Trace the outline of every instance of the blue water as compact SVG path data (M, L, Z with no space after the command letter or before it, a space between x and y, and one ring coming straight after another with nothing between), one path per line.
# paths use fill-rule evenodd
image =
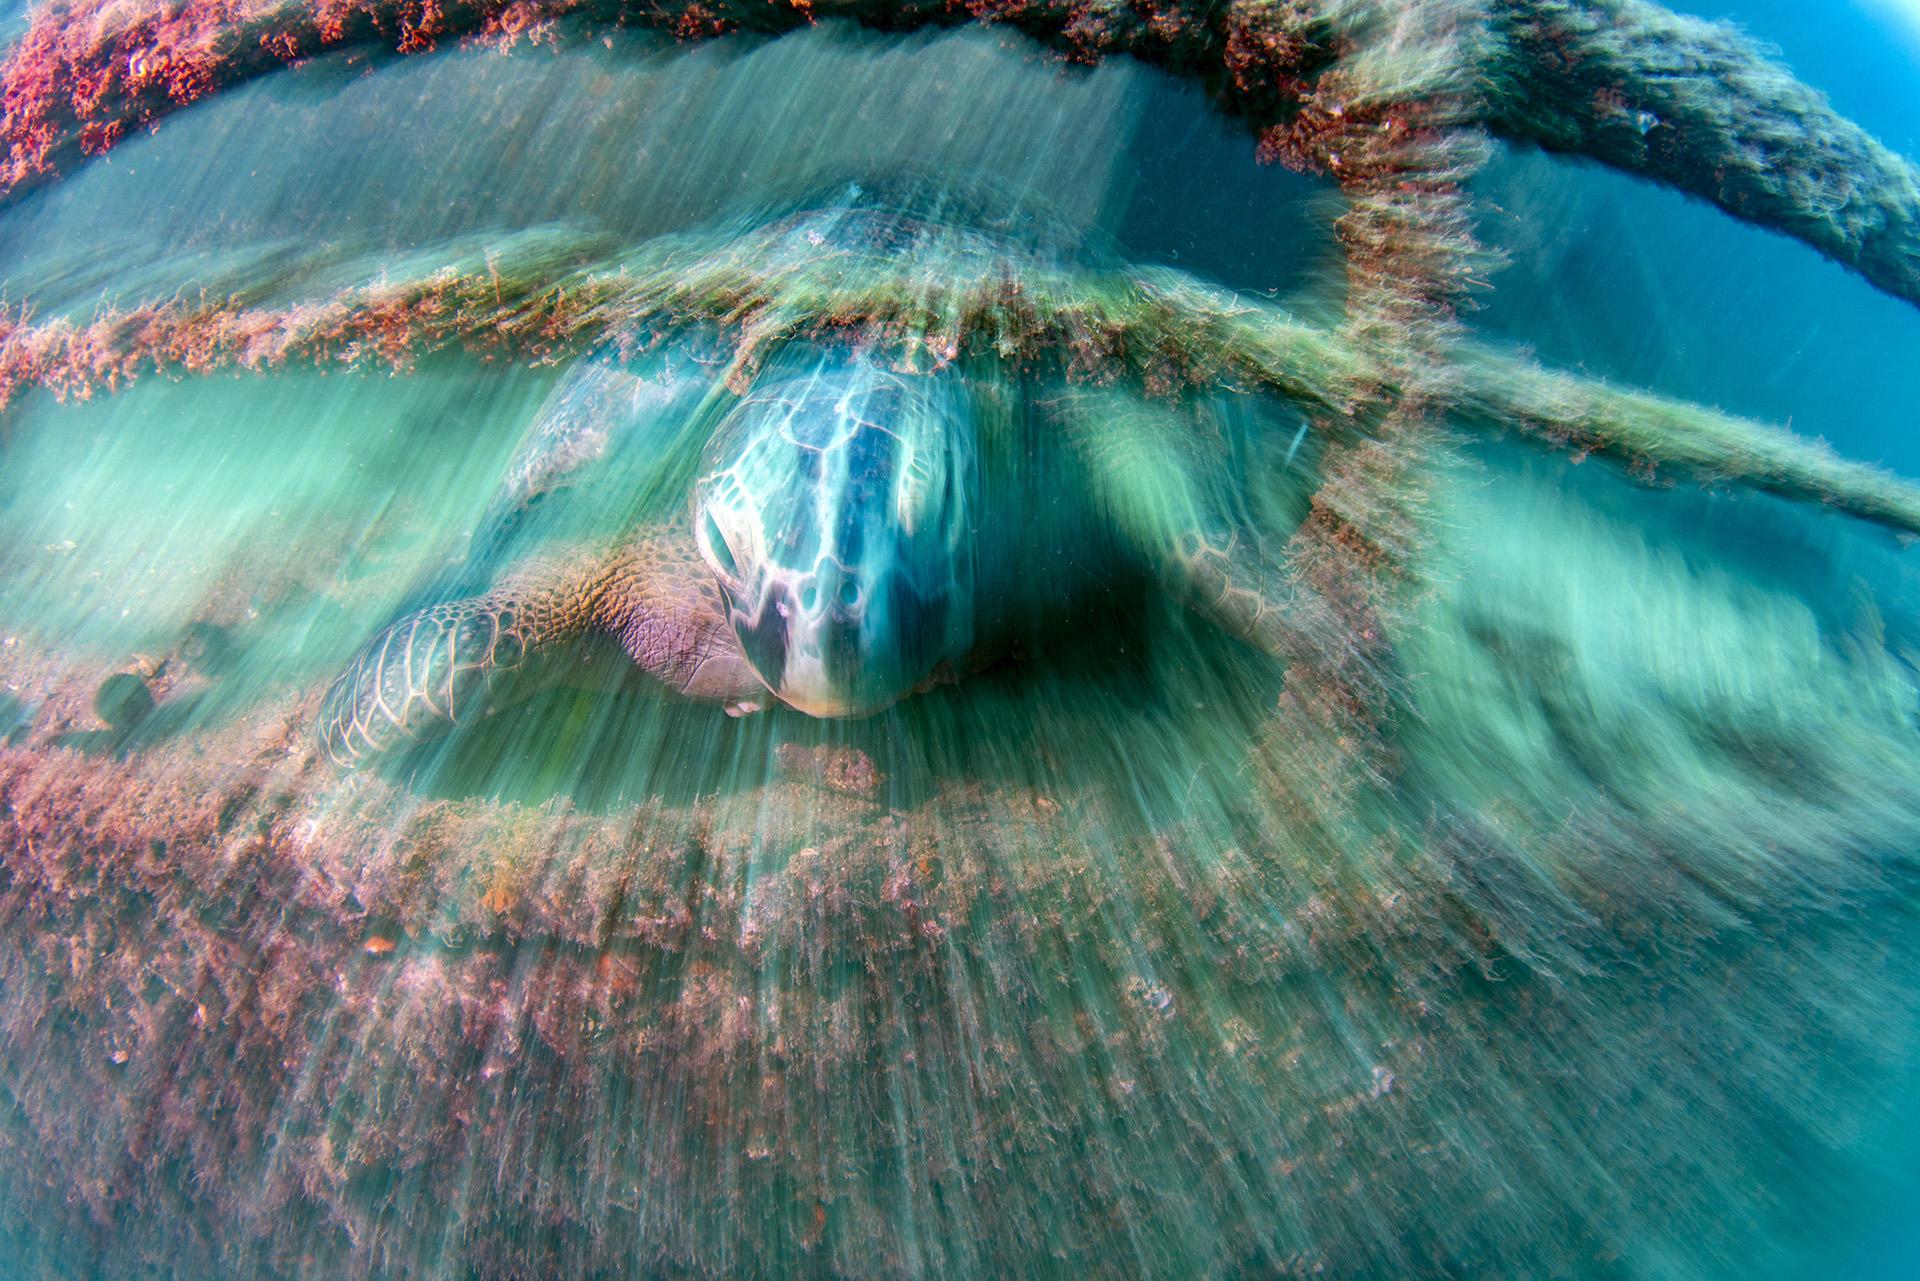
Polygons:
M1501 277L1488 320L1491 326L1536 343L1544 356L1772 420L1824 438L1847 454L1920 476L1920 316L1802 247L1765 233L1727 227L1716 212L1646 186L1595 173L1589 194L1569 194L1567 185L1532 183L1534 196L1562 200L1564 238L1543 234L1547 272L1523 256ZM1920 9L1903 21L1886 8L1854 0L1820 6L1745 0L1741 3L1693 3L1685 11L1733 22L1778 48L1784 61L1844 112L1907 156L1920 151ZM1920 1275L1920 1103L1918 1098L1885 1133L1885 1185L1862 1206L1861 1226L1843 1233L1834 1257L1806 1264L1806 1281L1895 1281Z
M1681 282L1679 318L1707 333L1715 315L1734 330L1694 367L1713 400L1785 421L1801 405L1796 429L1820 434L1851 456L1878 461L1912 476L1920 472L1920 319L1800 247L1751 237L1742 250L1766 266L1748 272L1741 292L1698 289L1698 239L1647 235L1643 260L1646 277ZM1850 0L1818 7L1764 0L1745 0L1737 4L1690 4L1687 11L1733 21L1776 47L1801 78L1826 93L1835 106L1903 155L1920 154L1920 8L1897 0ZM1833 1257L1806 1264L1806 1281L1902 1281L1920 1275L1920 1102L1917 1097L1888 1128L1883 1163L1886 1183L1863 1205L1862 1226L1841 1235ZM1649 192L1620 193L1621 205L1671 209L1671 201Z
M1807 280L1805 299L1795 298L1783 317L1806 315L1826 363L1812 367L1803 387L1824 392L1835 412L1820 419L1827 438L1853 456L1874 459L1912 476L1920 466L1920 449L1912 426L1920 420L1915 397L1920 388L1920 332L1911 309L1886 310L1882 299L1802 253L1793 255L1788 287ZM1863 124L1888 145L1910 156L1920 152L1920 7L1893 0L1877 5L1855 0L1823 7L1813 23L1805 6L1748 0L1738 5L1699 6L1701 15L1731 19L1776 46L1803 79L1823 90L1840 110ZM1836 1250L1836 1257L1806 1265L1807 1281L1902 1281L1920 1274L1920 1124L1920 1099L1888 1135L1885 1184L1864 1216L1866 1224L1853 1245ZM1860 404L1850 394L1861 386L1882 386L1886 391Z

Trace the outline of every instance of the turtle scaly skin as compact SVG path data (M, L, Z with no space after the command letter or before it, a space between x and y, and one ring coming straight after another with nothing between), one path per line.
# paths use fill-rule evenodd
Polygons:
M1126 549L1169 594L1222 629L1284 662L1295 642L1290 623L1301 588L1259 531L1263 524L1245 512L1245 494L1225 491L1222 481L1240 471L1215 454L1223 445L1202 427L1209 415L1105 388L1077 388L1048 402L1048 427L1067 443L1093 509L1087 520L1109 528Z
M403 617L371 638L333 682L322 703L318 724L323 747L336 762L353 765L408 740L430 736L492 711L533 662L577 644L597 629L613 636L636 665L677 693L727 704L732 711L757 710L765 692L735 645L718 589L698 559L685 527L668 527L616 550L526 563L482 596L428 606Z

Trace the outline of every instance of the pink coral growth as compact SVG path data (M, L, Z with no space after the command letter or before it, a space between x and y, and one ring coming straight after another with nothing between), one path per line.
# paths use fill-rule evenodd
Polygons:
M331 49L378 44L403 55L432 51L443 38L466 35L476 43L504 50L548 38L558 20L584 12L585 0L487 0L449 5L442 0L173 0L129 14L116 0L55 0L37 10L0 70L0 195L54 175L82 157L103 154L139 128L153 128L163 115L257 75ZM1122 52L1183 70L1224 70L1247 113L1264 118L1305 87L1307 68L1320 54L1296 8L1234 10L1223 29L1179 3L1116 6L1061 0L970 0L943 7L898 6L856 0L823 8L834 14L891 26L971 20L1017 26L1084 63ZM816 21L816 0L672 0L621 8L611 20L654 26L685 40L708 40L739 29L782 30Z
M97 154L115 145L135 125L148 125L165 112L200 99L221 86L234 59L231 32L249 16L238 4L223 0L179 0L127 16L123 6L97 0L50 4L36 11L0 75L0 130L7 147L0 178L9 187L56 169L63 147L76 144L85 154Z

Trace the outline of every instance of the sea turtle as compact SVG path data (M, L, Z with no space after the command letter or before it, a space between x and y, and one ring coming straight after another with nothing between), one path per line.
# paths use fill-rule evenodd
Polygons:
M1022 368L994 353L951 353L876 325L787 341L745 375L718 334L697 327L590 355L542 411L506 475L465 572L370 639L329 687L319 717L319 735L330 756L346 764L501 706L526 686L538 656L578 669L586 647L612 639L636 667L679 694L743 715L780 703L816 717L859 717L975 669L1037 633L1075 620L1075 605L1127 575L1158 584L1203 616L1273 654L1283 654L1290 584L1229 473L1246 422L1225 395L1153 398L1126 387L1070 383L1040 361ZM909 207L856 190L759 226L750 234L801 255L881 256L919 271L1018 273L1064 248L1003 221L954 222L944 207Z

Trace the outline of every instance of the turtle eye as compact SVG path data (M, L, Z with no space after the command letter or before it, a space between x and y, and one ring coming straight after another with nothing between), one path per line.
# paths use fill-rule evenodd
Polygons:
M710 559L724 576L737 581L740 577L738 567L729 544L710 512L704 516L704 539Z

